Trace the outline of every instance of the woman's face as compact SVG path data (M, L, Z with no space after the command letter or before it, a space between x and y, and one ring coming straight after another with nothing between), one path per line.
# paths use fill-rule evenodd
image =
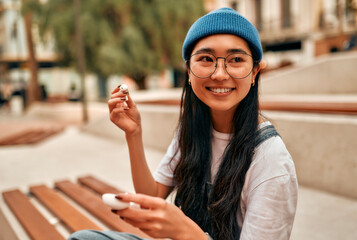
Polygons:
M243 54L252 55L250 50L246 41L237 36L229 34L218 34L209 36L200 40L194 48L191 55L200 56L199 58L194 59L191 56L190 65L192 71L188 69L191 86L196 96L210 108L212 113L219 112L224 113L229 112L234 113L239 103L245 98L249 91L257 73L261 67L257 67L250 71L253 67L253 62L251 57ZM217 61L217 68L213 74L208 76L211 71L205 66L210 66L212 62ZM227 72L224 65L224 58L228 56L234 56L234 58L230 58L226 60L227 68L231 75L235 77L244 77L240 79L231 77ZM237 64L241 64L251 69L247 70L236 66L242 66ZM195 61L198 67L193 66ZM238 55L230 55L233 53L238 53ZM235 57L237 56L243 56L243 58ZM245 73L250 73L247 77ZM244 58L245 55L249 58ZM214 57L218 58L216 61Z

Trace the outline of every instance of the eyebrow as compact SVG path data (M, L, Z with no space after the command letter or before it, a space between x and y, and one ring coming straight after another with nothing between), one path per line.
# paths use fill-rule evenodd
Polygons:
M240 48L236 49L230 49L226 52L229 53L243 53L248 54L246 51Z
M198 50L193 54L204 53L209 53L214 54L215 52L216 51L211 48L203 48ZM236 48L238 49L229 49L226 51L228 54L233 53L242 53L249 54L246 51L240 48Z
M216 52L212 49L210 48L203 48L198 50L193 54L202 53L212 53L212 54Z

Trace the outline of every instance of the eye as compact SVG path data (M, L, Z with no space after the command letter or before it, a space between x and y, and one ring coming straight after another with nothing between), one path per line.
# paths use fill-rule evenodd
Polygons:
M201 57L200 55L199 61L204 62L213 62L213 58L210 56L206 55L202 55Z
M236 63L243 62L244 61L242 57L239 56L235 56L233 57L228 61L232 63Z

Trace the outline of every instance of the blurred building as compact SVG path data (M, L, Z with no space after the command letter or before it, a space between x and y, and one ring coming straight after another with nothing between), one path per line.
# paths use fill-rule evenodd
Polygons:
M20 12L21 4L21 0L0 0L0 64L5 65L8 69L25 68L29 57L28 54L28 48L26 38L26 32L24 19ZM36 34L37 29L33 28L32 30L34 38L36 55L39 67L51 67L55 64L56 57L53 46L53 43L49 42L45 44L38 40L38 34Z
M204 0L206 10L210 11L222 7L232 7L248 18L257 28L260 32L263 47L265 52L264 59L267 64L267 69L272 69L298 62L309 60L324 54L352 49L356 49L357 19L357 0ZM29 81L28 55L28 48L26 38L25 22L20 12L21 0L0 0L0 84L9 78L13 82ZM80 86L79 78L73 70L56 67L56 57L53 42L49 41L45 44L39 40L38 28L32 27L32 34L35 45L36 60L40 69L38 77L39 83L46 86L49 95L65 95L73 85ZM89 98L94 100L98 98L98 89L95 77L91 76L87 83L90 87ZM109 78L109 90L123 80L116 78L112 82ZM162 80L154 80L147 85L156 87L166 85L157 83Z
M282 65L305 60L328 53L353 49L356 49L357 19L357 0L205 0L205 6L208 11L225 6L234 8L251 21L256 26L260 33L266 60L272 65Z
M4 82L9 81L12 83L15 93L18 88L21 90L28 87L30 78L30 68L29 64L30 58L28 48L28 43L26 35L26 20L21 13L21 8L22 0L0 0L0 85ZM80 80L77 74L71 69L61 68L57 67L57 56L55 50L54 41L41 41L37 28L32 26L31 30L34 50L38 69L37 81L40 86L41 96L55 96L55 101L57 98L66 99L73 85L80 86ZM97 99L97 89L94 89L88 96ZM88 84L91 87L93 84L90 80Z

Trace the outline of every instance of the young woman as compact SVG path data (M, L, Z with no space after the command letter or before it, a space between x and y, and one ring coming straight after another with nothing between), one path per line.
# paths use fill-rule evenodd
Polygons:
M212 12L198 19L189 30L183 45L183 55L186 65L188 78L183 89L180 120L176 134L165 156L154 175L150 171L145 160L140 115L135 104L126 91L114 90L111 98L108 102L111 121L125 132L129 150L134 186L137 194L122 194L117 196L119 200L138 203L142 208L128 208L117 212L125 221L139 228L153 238L188 239L198 240L215 239L223 240L234 239L261 239L268 240L289 239L294 219L297 200L297 182L294 164L284 144L272 125L260 116L258 106L258 94L260 63L262 56L262 49L258 33L252 24L231 8L223 8ZM111 232L81 231L72 235L72 239L141 239L133 235ZM164 200L174 189L176 193L175 204L171 204Z

